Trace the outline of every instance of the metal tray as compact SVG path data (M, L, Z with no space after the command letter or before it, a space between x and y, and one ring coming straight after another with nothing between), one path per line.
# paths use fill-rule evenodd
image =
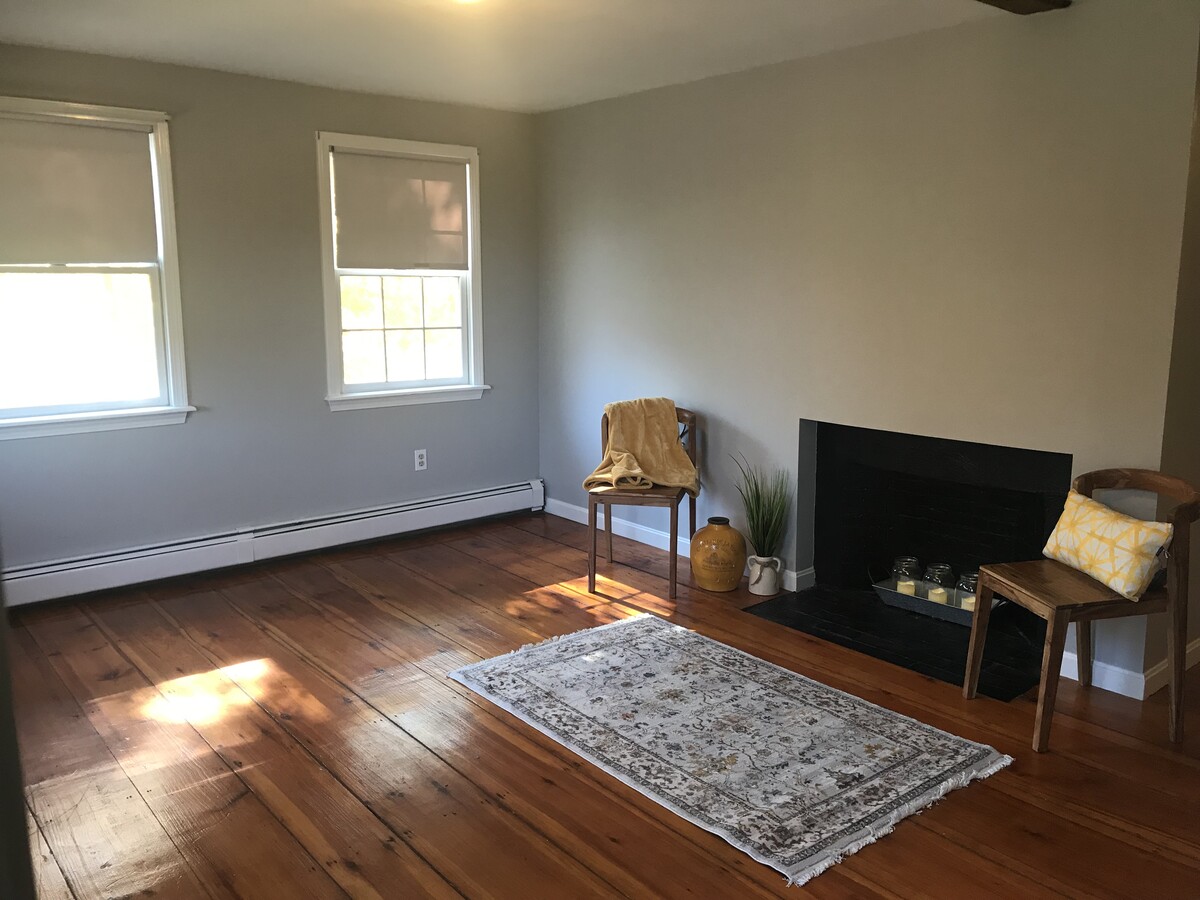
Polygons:
M925 597L930 585L923 581L917 581L917 596L899 592L895 588L895 579L890 579L873 585L878 595L885 604L963 625L968 627L972 624L973 610L963 608L961 604L960 592L956 589L950 591L948 602L944 604L929 600ZM993 599L993 609L997 601Z

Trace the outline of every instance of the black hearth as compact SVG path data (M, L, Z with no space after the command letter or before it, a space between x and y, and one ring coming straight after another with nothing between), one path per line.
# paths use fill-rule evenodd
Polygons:
M801 560L810 540L816 587L752 607L752 613L951 683L961 682L969 628L883 605L870 586L888 575L894 558L901 555L950 564L956 573L973 571L985 563L1037 558L1061 510L1070 483L1072 460L1070 455L807 421L801 421L798 524ZM1038 683L1044 622L1011 604L993 614L979 691L1001 699L1011 699Z
M968 629L963 626L883 604L873 591L829 588L818 585L798 592L781 595L747 609L751 614L951 684L961 684L965 667ZM1038 685L1046 623L1015 604L1003 604L992 613L978 690L986 696L1008 702Z

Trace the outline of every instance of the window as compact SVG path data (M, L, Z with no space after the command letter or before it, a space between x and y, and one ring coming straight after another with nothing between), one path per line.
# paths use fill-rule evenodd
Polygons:
M176 264L166 115L159 113L14 98L0 98L0 439L183 422L192 407L187 406Z
M318 144L326 315L329 403L333 410L480 398L488 386L483 383L479 273L477 152L473 148L320 132Z

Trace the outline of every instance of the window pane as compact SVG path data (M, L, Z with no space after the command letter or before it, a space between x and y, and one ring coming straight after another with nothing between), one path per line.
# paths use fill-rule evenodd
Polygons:
M387 331L387 368L389 381L417 381L425 379L424 343L422 331L418 330Z
M158 401L161 394L156 340L152 277L150 273L38 273L0 273L0 408L15 409L33 407Z
M381 280L380 276L357 276L343 275L340 280L342 329L378 329L383 327L383 314Z
M461 327L461 283L459 278L434 276L424 278L425 298L425 327L430 328L450 327L455 328Z
M463 352L462 329L454 329L426 330L426 355L427 379L454 379L463 377Z
M421 278L416 276L387 276L383 278L385 324L387 328L421 328L423 324L422 317L422 293Z
M344 332L342 336L344 379L345 384L356 384L377 383L387 381L383 337L383 331L360 331L358 332Z

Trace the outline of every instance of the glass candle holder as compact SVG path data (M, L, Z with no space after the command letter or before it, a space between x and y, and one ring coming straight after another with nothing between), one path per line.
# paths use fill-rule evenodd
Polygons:
M975 607L978 576L978 572L962 573L957 583L958 605L965 610L973 611Z
M946 605L950 599L950 593L954 583L952 568L946 563L931 563L926 569L924 577L927 587L926 599Z
M892 575L898 592L915 596L917 591L917 583L920 573L920 564L918 558L907 556L902 556L895 558L892 569Z

